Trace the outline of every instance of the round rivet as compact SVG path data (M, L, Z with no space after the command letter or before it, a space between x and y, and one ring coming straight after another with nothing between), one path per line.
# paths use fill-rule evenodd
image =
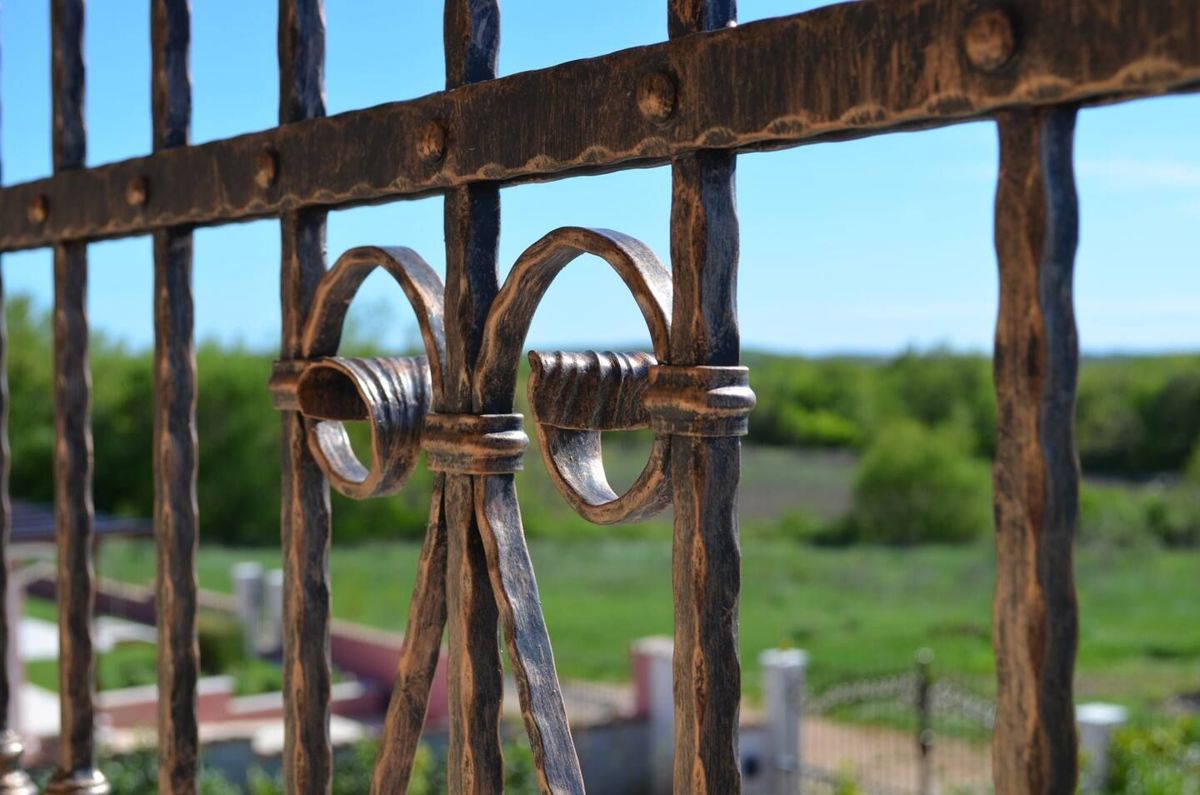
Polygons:
M417 143L418 153L423 160L433 163L442 160L445 156L447 147L448 135L445 125L438 120L431 120L426 124L421 133Z
M255 180L259 188L268 188L274 183L278 175L278 154L273 148L265 148L257 154Z
M677 86L675 77L671 73L664 71L652 73L644 79L638 90L637 101L640 112L648 119L657 122L664 122L670 118L675 111L677 103Z
M36 224L40 224L45 223L48 218L49 210L49 202L47 197L43 194L39 194L32 199L27 209L27 217L30 222Z
M145 205L149 196L149 183L146 176L138 175L130 179L126 189L126 200L129 205L136 207Z
M963 35L963 46L969 62L976 68L986 72L994 72L1005 66L1015 54L1017 47L1015 26L1012 18L1008 12L1000 8L989 8L974 15L968 22Z

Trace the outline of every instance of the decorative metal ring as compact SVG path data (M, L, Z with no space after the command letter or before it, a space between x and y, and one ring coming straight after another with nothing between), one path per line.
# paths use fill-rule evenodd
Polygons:
M649 248L635 239L610 230L567 227L553 231L527 249L516 262L494 302L486 322L473 387L474 408L478 413L510 413L514 409L518 361L535 309L559 271L582 254L593 254L607 261L631 291L648 325L656 360L665 361L669 348L671 279L669 273ZM539 445L549 474L557 490L578 513L593 523L606 524L637 521L660 511L670 503L669 437L656 435L647 464L631 488L619 496L608 483L601 456L601 429L584 422L578 427L563 427L548 418L544 412L534 412L539 424ZM578 359L576 376L602 378L602 371L612 363L620 368L619 354L603 354L588 376L588 362ZM552 377L548 359L537 362L529 388L534 391ZM624 361L630 367L644 367L650 358L643 362Z
M309 431L310 445L315 458L336 490L353 499L363 499L395 493L402 487L419 459L421 433L430 404L431 378L428 359L423 357L349 359L333 357L313 361L300 376L297 386L297 399L302 413L310 419ZM365 467L354 454L344 423L348 420L368 421L371 435L371 467Z
M547 471L559 491L578 513L594 523L606 524L637 521L660 512L670 503L671 495L666 466L670 449L668 434L655 435L646 466L624 495L618 496L607 481L602 462L602 431L633 430L650 427L642 402L649 371L657 359L646 353L597 353L530 352L531 374L528 386L529 403L539 430L539 445Z
M401 247L359 247L345 252L319 283L302 339L301 354L308 362L295 387L301 412L308 417L308 446L335 489L346 496L359 500L394 493L403 486L419 458L421 433L431 402L439 405L443 395L445 351L441 278L414 250ZM415 310L428 357L353 359L336 357L349 304L368 275L380 266L396 279ZM353 451L343 422L362 419L370 422L372 442L371 467L364 466Z

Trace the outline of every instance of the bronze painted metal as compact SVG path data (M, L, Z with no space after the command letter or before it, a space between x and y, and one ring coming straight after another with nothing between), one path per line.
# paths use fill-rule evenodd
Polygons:
M720 30L479 83L460 80L441 93L328 117L289 115L283 127L7 187L0 194L0 251L41 246L61 240L119 237L168 226L268 217L307 207L345 206L434 193L471 184L507 184L664 163L699 148L754 150L982 120L1007 107L1108 101L1195 89L1200 82L1200 8L1191 0L862 0ZM1015 55L1002 63L1004 38L994 25L972 27L977 11L1002 6L1013 21ZM154 198L145 207L126 204L124 187L140 174L154 187ZM26 219L26 208L41 194L50 210L43 223ZM675 107L668 113L660 74L676 79ZM345 140L403 142L407 145L344 147Z
M154 263L155 385L154 447L156 567L159 708L158 743L160 751L158 792L176 795L195 793L199 756L198 707L196 684L200 672L196 559L198 542L196 398L197 380L194 341L194 303L192 289L192 231L187 227L156 230L153 236ZM153 140L156 152L187 146L190 140L191 88L189 71L190 13L187 0L153 0L151 7ZM126 193L130 203L140 207L156 199L146 178L140 175L131 180Z
M45 788L47 793L100 795L112 791L96 764L95 729L95 660L92 629L94 603L93 542L91 388L87 310L88 260L86 242L67 242L54 246L54 267L55 481L59 639L60 745L57 766ZM83 33L84 7L82 0L51 0L52 59L53 148L55 172L65 172L85 166Z
M503 766L499 730L503 686L500 650L497 643L500 619L475 504L475 480L468 475L446 471L444 501L448 545L446 586L449 656L447 668L450 720L447 783L453 793L493 794L502 790ZM500 229L500 186L483 182L446 192L443 209L446 263L445 310L447 355L445 400L434 409L449 416L472 413L471 380L482 339L482 327L498 289L497 261ZM447 90L472 91L496 79L500 37L500 12L498 0L445 0L443 38ZM464 136L451 133L449 137L460 142L440 163L463 155ZM422 118L449 121L446 113L434 112Z
M446 91L325 119L323 10L320 0L279 0L280 128L191 147L187 0L151 0L154 154L121 163L84 168L82 0L52 0L55 175L0 190L0 250L54 246L56 454L63 738L49 793L104 793L110 789L95 767L90 397L86 313L88 242L152 231L155 280L155 518L158 549L160 791L196 792L198 760L195 554L197 534L191 227L256 217L281 220L281 352L269 388L283 425L281 543L284 569L285 780L289 794L330 792L330 487L354 499L383 498L403 488L423 452L435 475L427 528L372 793L405 792L445 633L449 644L450 792L489 795L503 791L500 727L502 632L543 793L584 792L513 481L531 442L516 406L518 367L533 314L554 278L577 257L592 254L612 267L636 299L652 342L648 352L532 352L528 395L540 453L560 494L584 519L601 524L639 521L674 506L675 793L723 795L740 791L737 614L741 571L736 505L741 443L755 399L739 357L736 293L739 231L734 194L737 152L988 119L999 124L1001 157L995 228L1001 285L994 365L1000 429L994 473L999 570L994 617L998 686L994 763L997 792L1073 792L1078 774L1071 690L1078 625L1071 556L1080 487L1072 424L1078 354L1070 287L1078 227L1071 149L1078 106L1200 87L1200 5L1193 0L865 0L736 27L734 0L667 0L669 41L529 73L497 77L500 15L497 0L445 1ZM555 229L521 254L501 286L497 264L502 185L667 162L672 166L670 270L642 243L609 229ZM445 281L414 251L401 247L354 247L325 268L325 214L329 208L442 192L447 262ZM377 268L392 275L413 308L425 348L423 356L352 358L338 353L346 312L363 280ZM610 487L600 455L601 433L642 429L655 434L644 471L622 495ZM20 739L0 723L0 795L35 791L19 765ZM0 331L0 543L8 541L5 343ZM368 423L373 451L365 463L350 448L345 422ZM0 715L11 694L0 685Z
M283 678L286 693L283 768L285 789L290 793L321 795L329 791L332 774L332 747L329 733L331 680L330 639L331 596L329 574L331 525L329 485L308 444L308 430L302 417L294 411L282 412L281 489L281 541L284 577ZM324 117L324 14L321 0L280 0L278 8L279 118L282 125ZM292 358L303 351L305 329L319 283L325 272L325 210L317 208L292 210L281 215L281 255L282 355ZM258 159L257 179L245 173L257 193L266 176L273 182L286 170L277 153L264 159L260 145L239 169Z
M272 386L278 405L293 407L306 418L310 450L332 483L348 496L363 499L400 489L422 448L439 479L412 609L418 619L409 629L398 687L391 711L376 786L377 791L401 791L406 783L421 721L411 710L425 707L450 587L439 499L445 500L444 479L462 479L474 497L468 509L479 534L490 590L506 639L540 779L546 792L579 792L583 789L523 530L512 472L518 471L528 441L515 407L520 352L538 304L559 272L579 256L592 253L606 261L624 281L643 310L657 354L531 354L538 364L529 389L544 433L543 452L555 466L556 484L581 515L603 523L640 519L667 508L670 502L670 453L673 436L712 442L742 436L754 401L742 367L669 365L672 279L660 261L639 241L609 230L563 228L551 232L521 255L494 299L482 326L482 340L470 386L470 412L429 412L430 396L440 406L450 377L439 279L419 256L409 249L370 247L348 251L318 284L301 358L279 363ZM403 287L420 321L427 357L347 359L336 356L342 323L355 289L375 266L385 267ZM599 456L599 431L638 427L660 429L646 469L628 492L618 498L608 485ZM342 420L367 421L375 444L370 469L352 458Z
M736 492L740 473L740 435L745 433L745 419L736 415L754 405L740 369L736 297L739 233L734 194L736 160L732 151L701 151L682 156L672 162L671 253L674 294L669 364L678 366L651 383L651 396L662 395L661 386L674 381L677 389L656 404L666 410L658 429L671 431L674 520L673 579L675 609L674 660L675 732L674 791L710 795L741 791L741 776L738 737L741 679L737 632L740 565ZM736 12L735 0L668 0L668 29L673 40L734 25ZM728 407L711 391L723 387L731 391Z
M1079 634L1072 556L1079 511L1079 465L1074 442L1074 415L1079 354L1072 296L1073 273L1079 221L1072 157L1076 108L1066 106L1008 113L998 116L1001 158L995 228L1001 290L993 361L999 420L994 477L998 577L993 628L999 682L993 758L997 792L1072 792L1076 790L1078 753L1073 702L1073 670Z

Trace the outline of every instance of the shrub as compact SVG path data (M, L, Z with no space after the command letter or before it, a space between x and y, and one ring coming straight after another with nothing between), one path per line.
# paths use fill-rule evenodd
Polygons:
M255 658L243 660L223 672L233 677L235 685L235 694L239 696L283 691L283 675L282 668L274 662Z
M101 655L97 667L97 686L102 690L134 687L157 682L157 655L155 646L151 643L139 642L127 642L116 645L110 652Z
M1194 486L1200 486L1200 444L1198 444L1191 452L1183 472L1183 476L1186 482Z
M100 767L110 785L112 792L122 795L153 795L157 794L158 758L154 748L148 746L129 753L100 760ZM242 790L230 782L219 770L202 767L199 778L199 795L241 795ZM34 775L40 791L45 791L45 785L52 771L48 768Z
M1162 725L1129 727L1116 733L1111 752L1110 778L1106 790L1111 795L1200 795L1200 717L1188 716Z
M898 545L932 542L960 543L975 539L990 526L990 491L986 466L966 456L959 437L948 430L930 430L912 421L891 425L881 433L863 457L854 481L854 505L850 519L850 529L856 540Z
M364 741L338 753L334 768L332 795L358 795L369 791L379 748L378 742ZM443 755L434 753L428 745L422 744L417 748L408 789L408 795L435 795L446 791L445 772L446 760ZM505 743L503 751L505 764L504 792L510 795L534 795L538 792L531 753L527 744ZM281 774L270 775L259 767L250 772L247 792L251 795L284 795Z
M1129 487L1094 486L1085 484L1080 495L1079 539L1082 544L1127 548L1153 541L1153 537L1146 529L1146 499Z
M242 662L246 656L242 629L234 618L214 611L201 611L198 617L198 634L201 669L204 674L209 675L227 672Z
M1113 487L1085 485L1081 495L1080 538L1082 543L1107 545L1119 548L1127 548L1146 543L1157 543L1169 548L1194 548L1200 545L1200 489L1186 481L1169 487L1158 485Z
M758 536L803 543L823 543L828 530L827 526L829 523L804 510L784 512L777 520L749 525L757 529Z
M1191 548L1200 545L1200 507L1197 503L1197 491L1193 488L1176 487L1164 492L1153 494L1148 500L1146 511L1146 527L1155 538L1166 547L1175 548Z

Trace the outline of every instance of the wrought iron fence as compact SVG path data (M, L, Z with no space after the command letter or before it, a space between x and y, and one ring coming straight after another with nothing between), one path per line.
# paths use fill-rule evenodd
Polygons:
M513 409L517 361L535 305L557 273L583 252L603 257L633 291L652 334L649 355L537 354L530 388L544 456L565 499L592 522L632 521L674 504L676 792L725 794L739 791L737 613L739 562L736 505L740 442L754 398L738 360L736 153L994 118L1002 141L995 225L1001 288L995 367L1000 423L995 475L998 531L996 785L1000 792L1070 792L1077 775L1070 685L1078 623L1070 564L1078 485L1071 418L1078 360L1070 286L1078 225L1071 156L1078 107L1200 86L1200 3L1185 0L864 0L737 27L734 0L667 0L669 42L498 79L499 13L497 0L446 0L446 91L324 119L324 26L320 0L279 0L280 126L274 129L191 147L187 0L151 0L154 154L94 168L85 168L83 0L52 0L53 177L0 189L0 252L48 245L54 249L56 462L63 741L51 793L104 792L108 786L95 768L90 405L86 303L88 242L144 232L154 234L155 464L161 709L159 727L162 792L194 792L199 749L196 719L196 466L191 229L262 216L281 220L283 343L272 390L282 415L282 542L285 565L286 780L290 793L327 793L333 765L329 739L330 485L353 497L381 496L399 488L422 448L437 472L426 540L374 790L403 791L444 626L449 628L451 718L449 788L455 793L501 790L499 630L507 641L542 790L583 791L512 483L527 441ZM671 270L638 241L606 230L556 229L522 255L501 287L496 264L501 188L514 183L665 163L672 167ZM446 283L405 248L357 247L325 269L324 218L330 208L432 194L445 196ZM358 285L376 267L399 280L421 324L427 357L360 360L337 357L342 319ZM621 496L608 487L597 451L600 432L648 427L658 435L643 475ZM353 459L340 422L369 421L375 445L369 465ZM9 730L1 744L7 792L30 791L19 766L20 742ZM0 717L11 693L0 685Z
M938 672L927 649L920 651L913 665L875 676L866 676L838 683L806 697L802 706L800 792L820 793L849 787L875 795L932 795L945 792L957 795L985 795L992 792L990 746L996 719L996 704L966 685L962 678Z

